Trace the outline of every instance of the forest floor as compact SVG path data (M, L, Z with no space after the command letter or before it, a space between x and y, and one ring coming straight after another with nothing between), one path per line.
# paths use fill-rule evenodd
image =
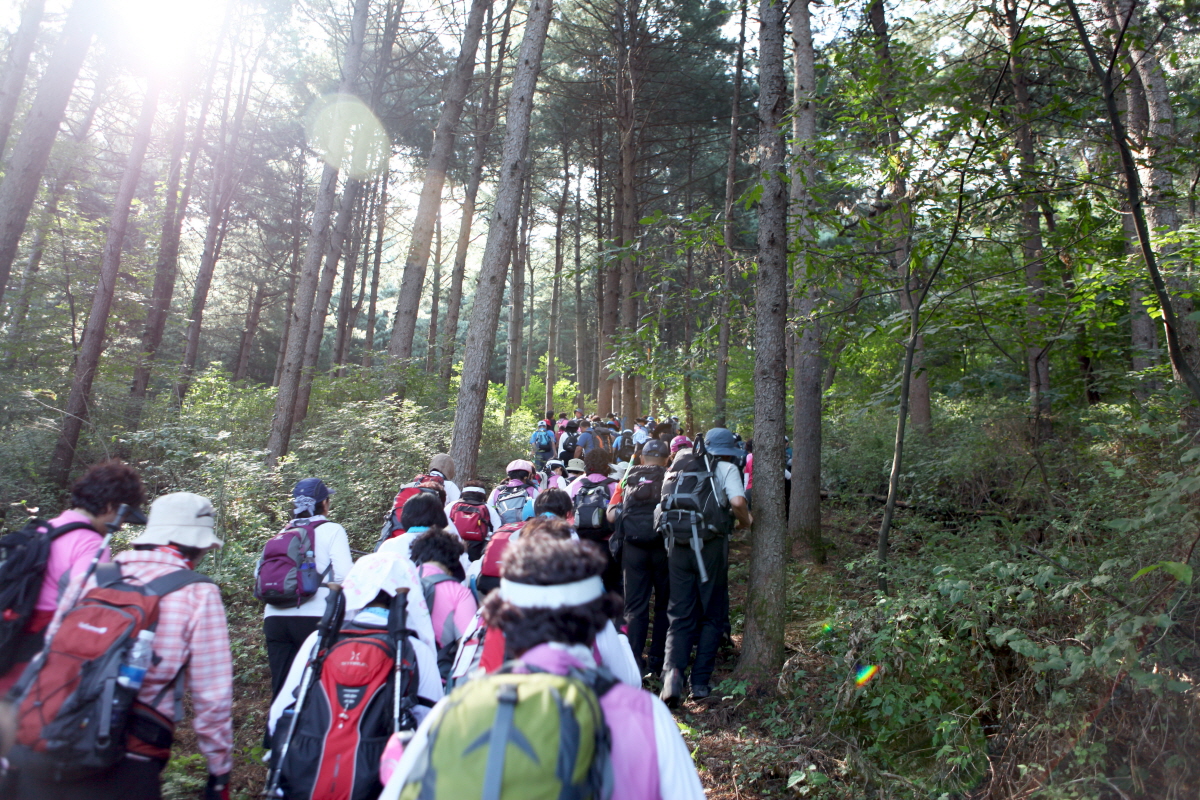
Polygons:
M731 542L731 612L734 622L733 646L724 645L719 653L714 695L703 701L686 700L676 712L710 800L741 800L798 795L787 784L796 773L813 768L825 775L836 773L840 764L832 754L843 750L826 731L813 727L812 716L782 702L778 694L728 679L737 661L750 545L743 535ZM825 565L813 565L803 545L796 543L791 564L792 581L800 593L792 595L787 626L787 660L779 681L808 681L837 668L831 659L813 648L813 637L836 602L843 598L849 587L836 579L840 564L869 551L874 544L870 510L833 508L825 510L825 533L835 544ZM234 706L235 750L232 795L243 800L259 797L265 781L262 737L270 701L270 679L262 636L261 611L255 602L227 601L235 677ZM206 770L189 721L179 726L174 758L166 770L164 800L191 800L204 785ZM657 692L661 685L654 679L645 688Z

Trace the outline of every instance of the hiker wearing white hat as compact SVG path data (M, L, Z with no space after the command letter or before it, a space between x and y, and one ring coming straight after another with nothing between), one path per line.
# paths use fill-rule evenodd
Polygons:
M153 709L153 714L141 715L136 744L132 739L127 755L106 771L77 782L58 782L21 771L15 797L23 799L74 798L129 800L160 795L160 774L169 757L184 686L190 693L197 747L206 758L209 776L204 798L227 798L232 763L232 662L225 611L218 586L210 581L187 584L161 597L153 645L154 657L137 694L138 702ZM132 548L112 558L123 582L143 585L167 575L194 568L209 551L223 546L214 531L215 509L206 497L181 491L159 497L151 505L145 530L131 542ZM67 611L81 594L82 574L70 582L46 635L51 641ZM98 585L94 574L82 588L83 593ZM153 735L147 732L146 725L157 726Z

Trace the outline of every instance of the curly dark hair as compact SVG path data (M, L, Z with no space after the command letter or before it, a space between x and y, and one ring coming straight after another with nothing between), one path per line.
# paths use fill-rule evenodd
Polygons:
M551 513L564 520L571 511L573 506L570 496L566 491L556 488L549 488L539 494L535 500L534 507L535 514Z
M483 604L483 620L487 625L500 627L506 637L506 657L515 658L537 645L549 642L590 645L608 621L621 615L623 603L619 595L611 592L583 605L552 609L533 609L514 606L502 598L499 592L492 592ZM502 572L506 579L534 585L554 585L573 582L602 574L608 560L595 544L580 540L562 539L538 535L523 535L506 550Z
M410 550L410 558L417 566L430 562L436 562L445 568L447 572L459 581L465 580L465 573L459 558L465 551L465 546L459 537L439 527L434 527L417 536L412 542Z
M132 467L117 459L110 459L91 466L71 487L71 503L73 508L81 508L96 516L117 510L121 503L136 508L143 506L147 500L144 485L137 471Z
M449 524L444 511L443 504L439 502L439 495L429 492L420 492L407 500L403 506L400 518L400 526L406 530L413 527L445 527Z
M596 474L607 475L610 469L613 453L598 446L584 455L585 470L585 474Z
M539 534L561 539L571 539L572 527L565 519L554 517L535 516L526 522L521 529L518 539L530 535Z

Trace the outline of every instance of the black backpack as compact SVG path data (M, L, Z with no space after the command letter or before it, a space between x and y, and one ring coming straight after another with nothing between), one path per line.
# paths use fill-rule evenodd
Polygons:
M575 526L580 537L594 541L605 541L613 532L607 517L607 509L611 494L608 486L616 482L609 477L599 482L593 482L584 478L574 499L575 519Z
M665 474L662 490L662 500L655 513L656 527L664 536L672 536L681 541L691 540L694 536L706 540L731 533L733 526L733 515L728 505L720 502L715 491L716 465L707 454L700 451L676 464Z
M660 466L643 465L631 467L626 474L622 498L622 512L618 522L618 534L623 540L638 543L656 542L660 537L655 525L655 511L660 500L666 470Z
M21 637L32 615L41 589L52 542L60 536L75 530L95 528L85 522L72 522L56 528L43 519L33 519L20 529L0 537L0 631L0 675L6 674L15 664L31 660L41 649L41 637Z
M563 447L559 454L559 459L565 463L574 457L574 452L578 444L578 440L579 436L578 432L570 432L564 442Z

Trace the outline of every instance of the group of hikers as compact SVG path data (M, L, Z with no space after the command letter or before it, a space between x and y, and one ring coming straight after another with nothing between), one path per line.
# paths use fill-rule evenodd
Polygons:
M691 757L669 708L710 695L718 648L730 631L728 588L729 535L753 522L743 482L747 447L730 430L716 427L694 441L679 431L678 420L639 419L630 429L576 411L575 419L547 414L531 438L533 460L512 460L496 485L475 476L457 482L454 460L442 453L397 492L373 551L355 559L346 530L337 521L335 490L314 476L293 487L289 523L263 547L254 575L254 594L265 605L263 625L272 695L264 738L268 796L326 800L559 797L682 800L705 796ZM196 569L208 551L221 548L209 499L183 491L157 497L144 517L145 489L135 469L116 460L89 468L71 489L71 509L0 538L0 757L0 796L23 800L156 798L187 692L198 749L208 763L205 799L228 798L233 759L233 666L220 588ZM145 525L126 550L110 555L110 538L125 523ZM660 675L660 695L642 689L644 678Z

